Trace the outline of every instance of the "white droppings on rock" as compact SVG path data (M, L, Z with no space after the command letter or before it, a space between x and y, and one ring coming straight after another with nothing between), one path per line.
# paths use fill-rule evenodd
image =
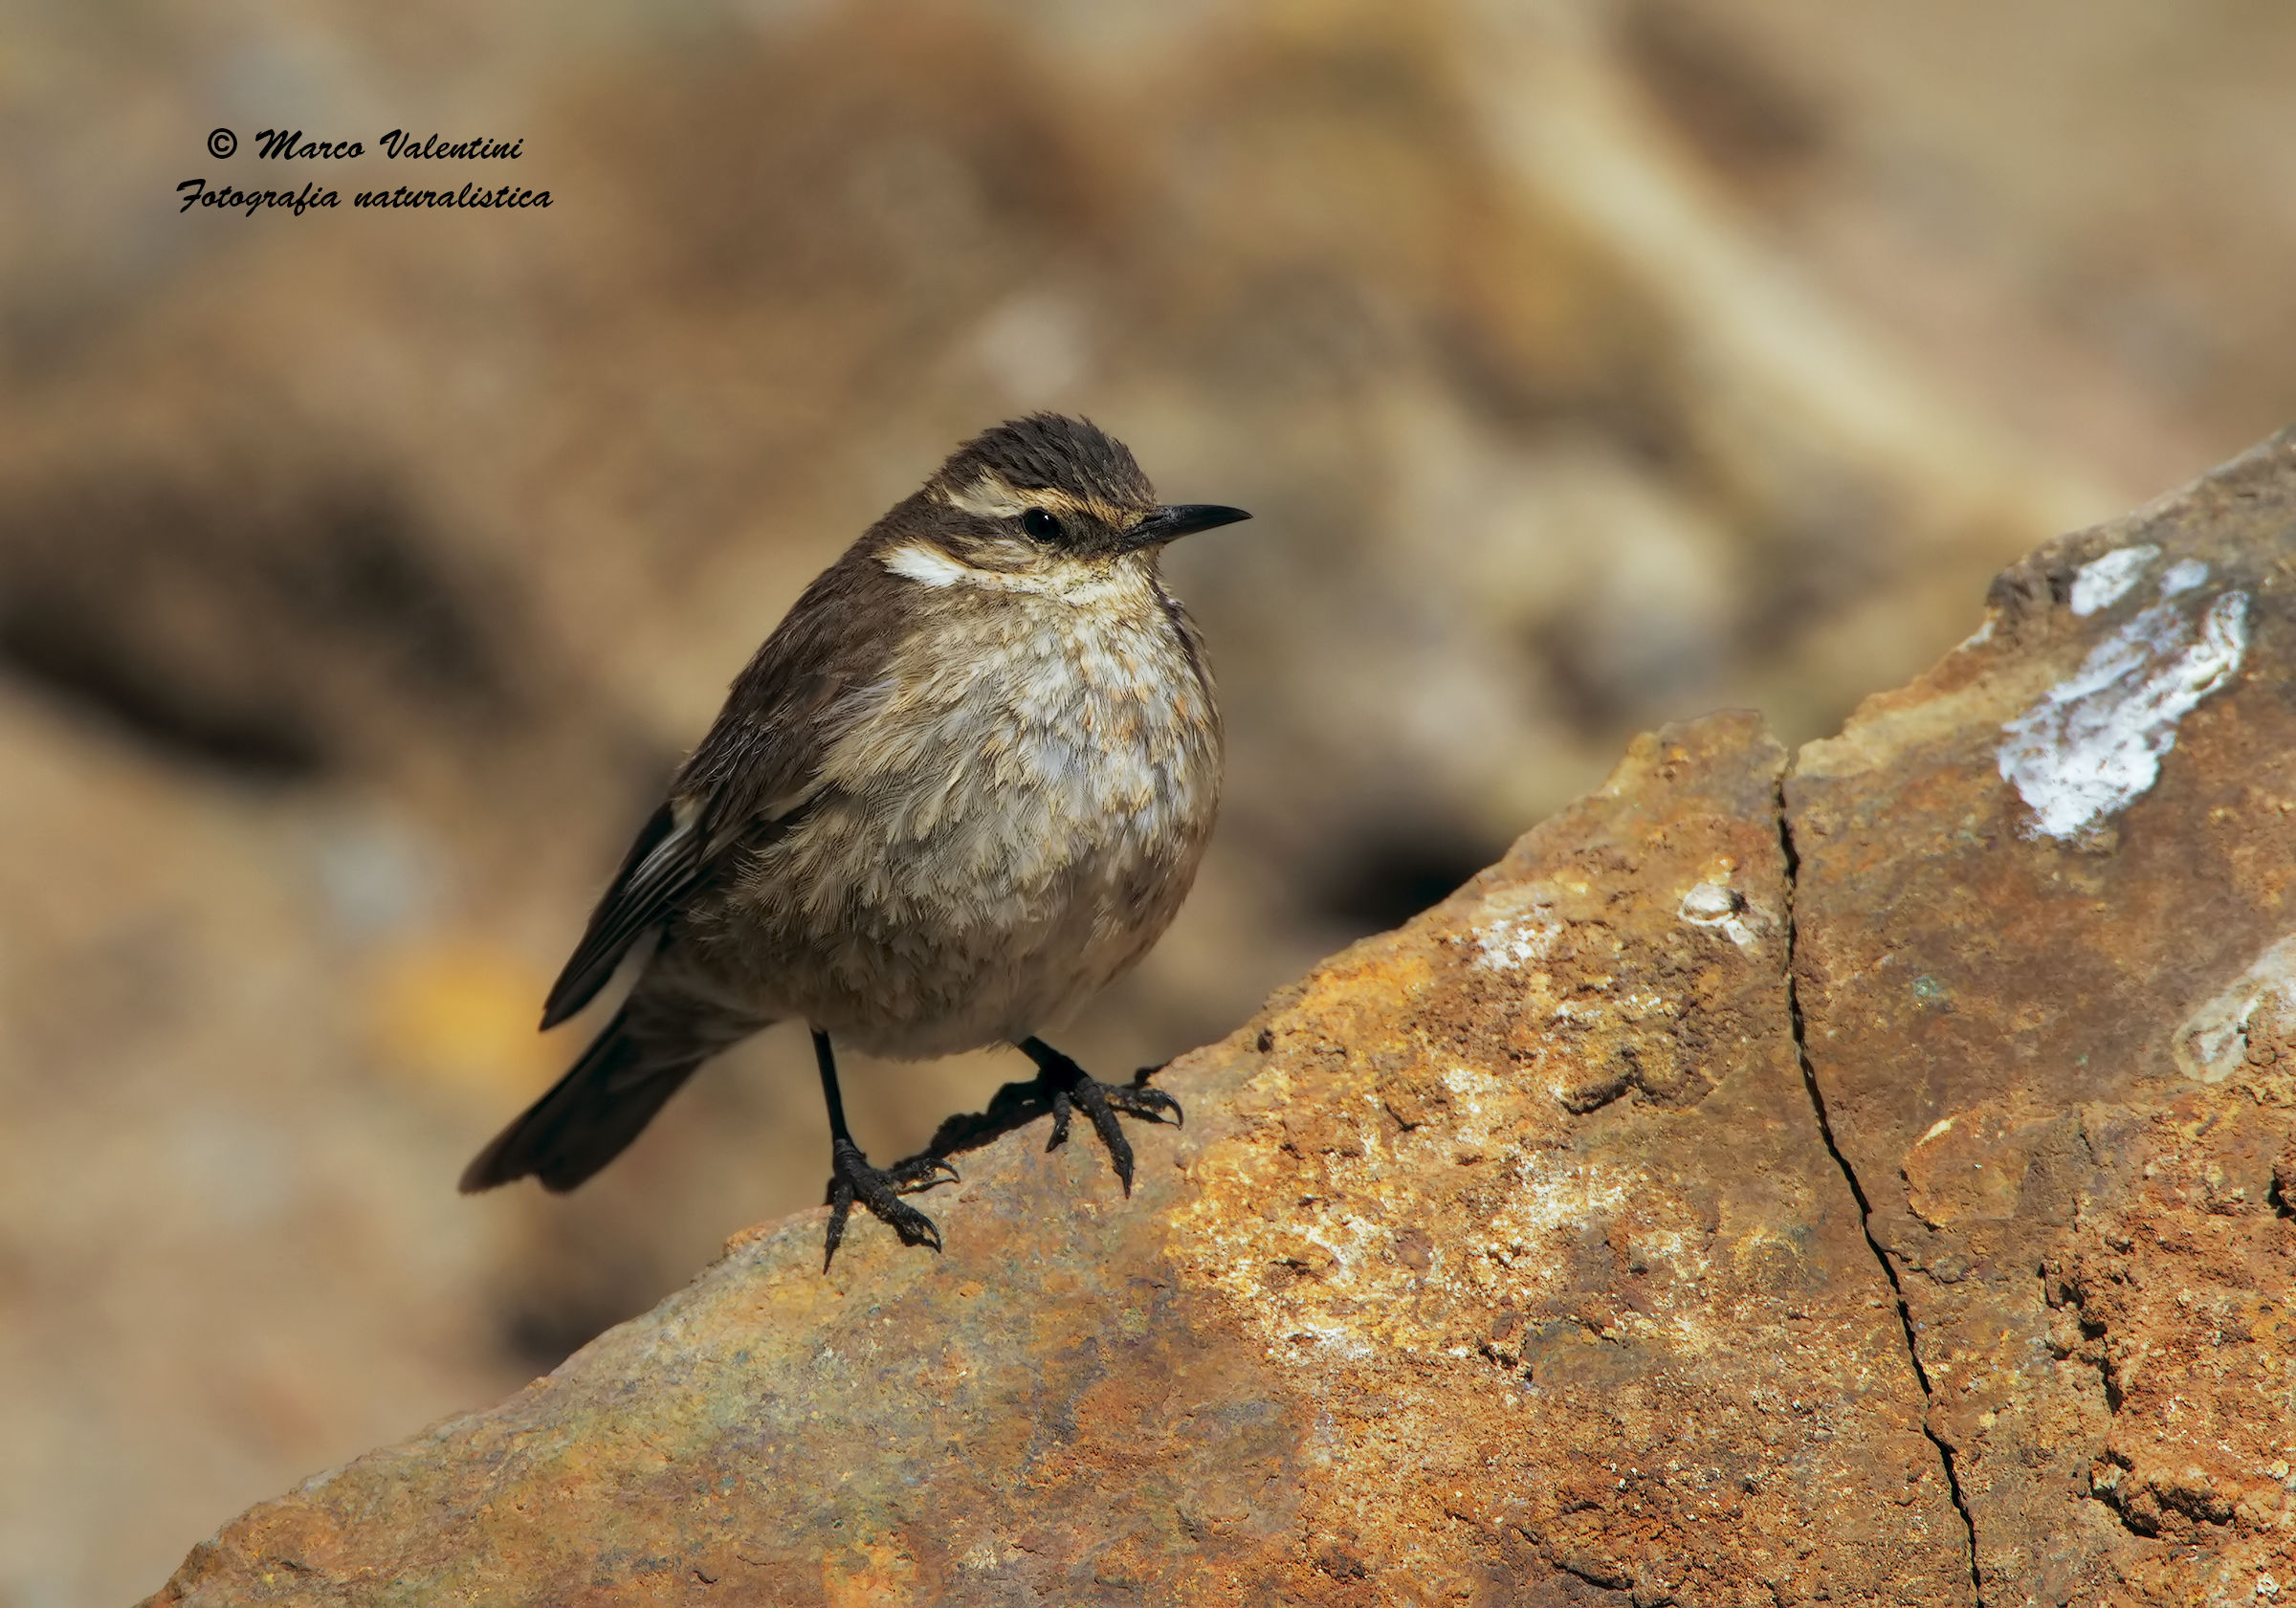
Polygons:
M2026 713L2005 724L1997 765L2033 813L2024 834L2071 841L2085 837L2152 786L2184 716L2231 678L2242 662L2248 640L2249 593L2226 591L2196 614L2171 600L2197 585L2180 562L2162 583L2163 601L2144 610L2093 648L2077 672L2050 690Z
M2194 1082L2220 1084L2246 1065L2273 1066L2288 1048L2278 1042L2286 1025L2296 1022L2296 936L2272 943L2222 990L2194 1012L2174 1037L2171 1052L2180 1072Z
M1684 894L1678 906L1677 916L1687 924L1722 931L1739 949L1747 948L1757 942L1757 934L1748 918L1750 908L1744 896L1722 881L1701 881Z
M2147 566L2161 553L2157 544L2143 544L2117 549L2084 565L2076 574L2071 590L2070 606L2076 616L2086 616L2114 604L2134 585Z

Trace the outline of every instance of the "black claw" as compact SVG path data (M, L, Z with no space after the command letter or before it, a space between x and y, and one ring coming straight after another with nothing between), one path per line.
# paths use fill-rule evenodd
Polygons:
M1084 1106L1110 1156L1127 1197L1131 1192L1134 1168L1133 1151L1117 1118L1115 1107L1107 1096L1116 1091L1103 1085L1089 1082L1078 1089L1076 1097Z
M1160 1066L1143 1067L1137 1069L1130 1085L1124 1087L1116 1092L1145 1101L1154 1110L1141 1110L1136 1107L1126 1107L1138 1114L1161 1121L1163 1112L1168 1111L1175 1126L1184 1126L1184 1112L1177 1099L1160 1090L1152 1087L1148 1080L1165 1068Z
M942 1242L937 1226L932 1220L914 1208L907 1208L905 1216L890 1220L904 1243L912 1245L926 1244L938 1255L943 1250Z
M961 1182L961 1177L953 1164L941 1157L931 1156L919 1156L905 1160L885 1171L886 1176L895 1190L904 1193L926 1190L944 1182Z
M943 1248L937 1225L926 1215L899 1199L900 1194L957 1179L956 1168L938 1157L916 1157L886 1170L870 1165L862 1152L849 1141L839 1140L832 1143L833 1173L828 1189L831 1215L827 1228L824 1271L828 1270L842 1241L852 1205L857 1201L890 1226L906 1245L929 1245L938 1254Z
M1057 1148L1067 1140L1074 1108L1081 1106L1106 1149L1127 1197L1134 1180L1134 1153L1116 1113L1120 1112L1160 1122L1168 1116L1178 1125L1185 1120L1179 1102L1167 1093L1145 1085L1146 1068L1128 1086L1105 1084L1090 1077L1070 1058L1033 1039L1018 1046L1039 1065L1039 1083L1050 1106L1053 1120L1046 1150Z
M832 1211L827 1227L824 1268L825 1273L828 1271L835 1253L842 1241L854 1194L851 1188L841 1178L833 1178L830 1187L828 1201Z
M1131 1114L1152 1120L1163 1121L1168 1113L1175 1126L1184 1126L1184 1113L1179 1102L1169 1094L1152 1087L1135 1085L1131 1086L1103 1086L1110 1104Z

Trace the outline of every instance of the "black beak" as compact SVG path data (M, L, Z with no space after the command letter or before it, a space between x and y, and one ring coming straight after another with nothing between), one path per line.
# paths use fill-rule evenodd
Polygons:
M1180 537L1247 519L1252 516L1245 510L1223 505L1185 504L1165 506L1145 517L1127 533L1125 540L1128 548L1138 548L1169 541Z

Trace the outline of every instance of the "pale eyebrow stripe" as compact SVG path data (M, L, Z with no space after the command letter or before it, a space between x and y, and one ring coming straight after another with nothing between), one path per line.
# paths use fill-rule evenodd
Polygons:
M982 518L1007 518L1022 512L1031 504L1022 501L1013 489L1000 477L993 474L984 474L968 486L944 492L945 500L953 507Z
M995 473L985 473L970 484L959 489L936 489L936 497L947 505L980 518L1009 518L1032 508L1041 508L1057 515L1083 514L1120 527L1128 516L1093 498L1079 498L1053 488L1016 489Z

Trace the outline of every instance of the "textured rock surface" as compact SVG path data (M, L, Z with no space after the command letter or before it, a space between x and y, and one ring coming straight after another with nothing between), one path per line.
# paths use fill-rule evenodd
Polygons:
M1235 1037L1166 1074L1195 1116L1184 1132L1145 1135L1141 1187L1126 1204L1089 1147L1044 1154L1032 1128L967 1155L968 1183L935 1202L950 1249L936 1260L866 1231L829 1277L818 1269L818 1213L762 1231L651 1316L612 1332L507 1405L368 1457L246 1517L194 1555L159 1600L684 1600L712 1586L741 1601L1269 1601L1771 1600L1956 1602L1968 1595L1968 1554L1891 1298L1802 1086L1788 1010L1785 860L1776 823L1782 752L1749 716L1721 716L1639 742L1607 787L1526 837L1504 862L1409 928L1338 956Z
M966 1184L935 1199L948 1254L905 1252L871 1224L825 1276L817 1212L745 1235L690 1288L502 1405L371 1455L246 1515L194 1553L155 1602L549 1601L971 1602L2270 1602L2293 1580L2296 1208L2296 764L2285 599L2296 554L2296 434L2124 521L2064 540L2002 576L1988 627L1910 689L1877 698L1793 766L1751 716L1720 716L1638 740L1606 786L1548 822L1442 907L1330 960L1235 1036L1167 1069L1191 1126L1141 1134L1141 1187L1126 1203L1090 1145L1042 1152L1041 1123L965 1137Z
M2181 495L2046 549L1999 579L1990 627L1910 688L1868 701L1841 738L1805 748L1785 789L1796 848L1799 996L1834 1136L1870 1198L1874 1234L1902 1280L1933 1398L1930 1423L1950 1448L1973 1523L1986 1601L2263 1602L2295 1586L2295 1243L2288 1193L2296 1118L2296 703L2290 696L2289 582L2296 559L2296 438L2285 435Z

